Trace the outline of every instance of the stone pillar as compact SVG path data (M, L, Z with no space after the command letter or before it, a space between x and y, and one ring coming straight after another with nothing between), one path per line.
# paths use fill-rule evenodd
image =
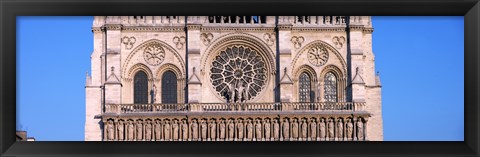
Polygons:
M200 40L200 28L203 26L196 19L191 21L187 21L187 33L186 37L187 43L187 53L188 67L187 66L188 73L187 79L188 89L188 98L187 102L194 103L201 102L202 95L201 88L200 71L203 70L198 67L200 67L201 49L201 44L205 44Z
M356 135L357 129L356 125L357 119L356 117L353 117L353 123L352 121L353 127L353 141L357 141L357 136Z
M363 125L364 130L363 134L364 132L364 141L367 141L368 140L367 133L367 126L368 118L364 118L364 122L365 121Z
M288 22L278 21L278 29L277 42L274 42L279 45L277 46L279 54L279 69L280 83L280 102L290 102L294 101L293 98L295 93L293 93L293 83L290 77L291 75L292 69L284 69L291 66L292 59L294 54L292 54L291 41L290 42L291 36L292 24ZM280 16L279 18L288 18Z

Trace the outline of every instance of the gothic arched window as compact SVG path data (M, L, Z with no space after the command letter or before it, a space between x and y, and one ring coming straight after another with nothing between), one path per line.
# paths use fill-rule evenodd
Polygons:
M147 104L148 102L148 81L146 73L142 71L140 71L136 73L134 77L134 104Z
M324 82L325 80L324 85L324 97L326 102L337 102L337 79L335 75L331 72L329 72L325 75Z
M177 76L171 71L167 71L163 74L162 79L162 91L161 89L162 97L162 103L177 103Z
M303 72L304 73L301 73L299 80L299 101L302 102L310 102L311 98L310 96L311 90L311 79L309 75L307 73Z

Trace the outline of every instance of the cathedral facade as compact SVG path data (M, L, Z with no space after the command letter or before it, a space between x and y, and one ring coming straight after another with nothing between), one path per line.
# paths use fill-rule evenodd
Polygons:
M374 55L372 51L372 35L373 29L370 16L95 16L93 23L94 49L91 56L91 74L86 76L86 108L85 141L379 141L383 140L383 128L380 78L375 73Z

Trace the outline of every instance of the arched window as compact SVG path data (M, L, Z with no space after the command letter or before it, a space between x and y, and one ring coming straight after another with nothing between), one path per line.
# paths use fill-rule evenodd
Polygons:
M325 75L324 82L324 97L326 102L337 102L337 79L335 75L331 72L329 72Z
M301 73L299 80L299 101L302 102L311 102L311 95L310 97L311 89L311 79L309 75L307 73L303 72L304 73Z
M147 104L148 102L148 81L146 73L142 71L140 71L136 73L134 79L134 104Z
M162 79L162 103L177 103L177 76L171 71L167 71L163 74Z

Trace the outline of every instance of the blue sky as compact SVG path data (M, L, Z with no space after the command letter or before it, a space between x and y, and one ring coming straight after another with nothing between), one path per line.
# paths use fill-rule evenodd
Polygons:
M405 17L383 16L372 18L374 29L372 42L376 65L376 70L380 72L383 87L382 88L384 140L391 141L464 141L464 24L462 16L440 17L427 17L413 16ZM82 141L84 137L85 105L85 73L90 70L90 55L93 49L93 36L91 32L93 17L81 17L77 16L63 17L36 17L17 17L17 130L28 130L28 136L32 136L41 141Z

